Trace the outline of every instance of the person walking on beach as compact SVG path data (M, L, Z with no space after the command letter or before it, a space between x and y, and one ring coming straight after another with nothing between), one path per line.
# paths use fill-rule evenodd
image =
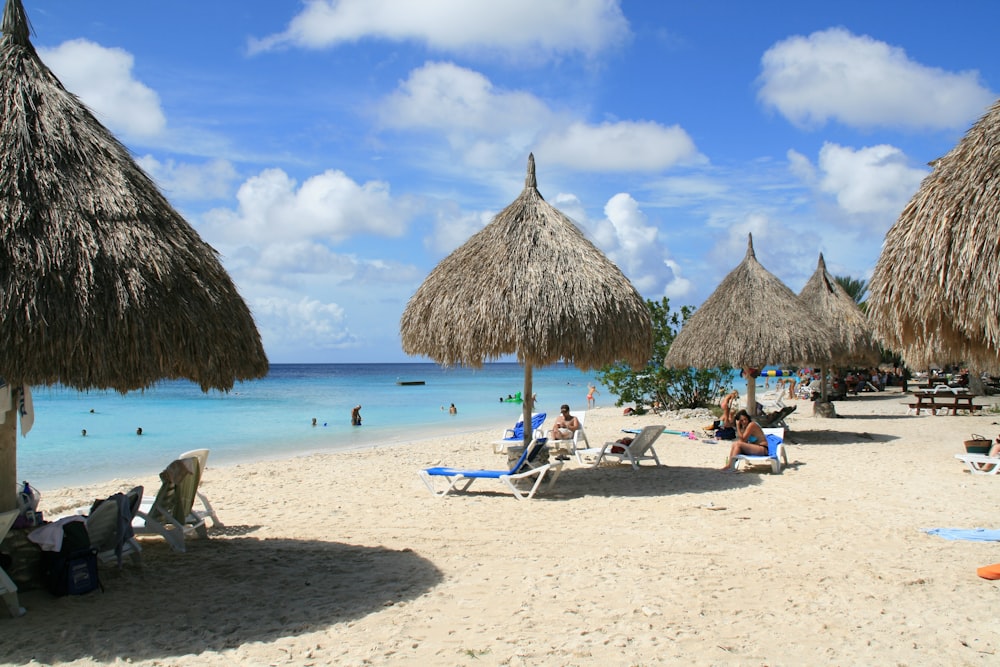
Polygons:
M597 390L595 385L591 383L592 384L588 384L588 393L586 397L587 401L587 405L588 409L595 407L596 403L595 394L601 394Z
M362 424L362 420L360 412L362 406L360 404L355 406L352 410L351 415L351 422L353 426L359 426Z

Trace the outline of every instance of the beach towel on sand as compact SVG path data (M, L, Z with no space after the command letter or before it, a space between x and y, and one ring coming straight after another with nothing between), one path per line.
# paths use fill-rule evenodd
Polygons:
M969 529L943 528L924 529L929 534L936 535L945 539L954 540L985 541L1000 541L1000 530L990 530L981 528Z

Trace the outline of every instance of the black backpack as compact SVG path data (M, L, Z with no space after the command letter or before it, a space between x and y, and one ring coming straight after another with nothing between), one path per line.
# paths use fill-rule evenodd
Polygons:
M58 552L42 551L43 578L49 591L55 596L81 595L103 587L98 579L97 552L91 546L85 523L81 521L64 523L62 549Z

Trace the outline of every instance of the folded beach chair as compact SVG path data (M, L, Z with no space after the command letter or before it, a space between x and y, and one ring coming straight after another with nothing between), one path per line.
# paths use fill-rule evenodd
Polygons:
M464 470L447 467L433 467L420 471L419 475L434 496L443 497L453 490L465 491L478 479L497 479L508 487L518 500L531 499L539 488L545 476L551 469L552 473L547 489L552 487L561 472L562 461L540 465L532 465L533 460L545 445L544 440L534 439L509 470ZM518 481L532 477L536 479L528 491L524 491L517 486ZM435 482L435 478L441 478L448 484L443 489Z
M516 422L515 426L505 430L501 440L494 442L494 453L502 453L507 448L512 445L523 445L524 437L524 432L523 417ZM543 438L544 434L540 428L548 415L544 412L532 413L531 422L532 431L531 435L532 439Z
M634 469L638 470L640 461L647 460L653 460L657 466L661 465L653 445L664 431L664 425L651 425L643 428L631 443L627 445L615 442L606 442L602 448L590 448L577 451L578 460L583 461L593 459L592 467L598 467L605 459L614 458L620 463L628 461Z
M787 467L788 463L784 442L784 428L761 428L767 440L768 455L749 455L741 454L736 456L731 463L733 471L739 470L741 465L770 465L773 474L779 474L783 467Z
M983 454L956 454L955 458L965 463L971 473L985 475L996 475L1000 474L1000 457L993 457Z
M12 617L19 617L25 613L25 609L20 606L18 595L18 588L7 573L0 566L0 596ZM19 510L11 510L0 514L0 543L4 540L8 532L19 514Z
M211 517L214 526L221 526L213 509L204 496L198 493L202 472L201 457L195 455L175 460L160 474L161 486L153 502L143 502L133 523L133 529L136 535L161 535L175 551L182 552L186 550L185 539L193 534L207 538L207 519ZM203 509L194 508L195 499L201 500Z
M137 567L141 567L141 547L134 536L133 523L141 505L143 486L138 486L125 493L117 493L95 505L86 519L86 525L91 547L97 550L98 559L104 562L115 560L120 569L125 555L129 556Z

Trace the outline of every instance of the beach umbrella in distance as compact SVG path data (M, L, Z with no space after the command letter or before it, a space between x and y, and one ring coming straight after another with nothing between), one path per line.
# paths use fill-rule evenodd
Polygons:
M168 202L126 150L75 96L68 92L37 55L29 39L29 26L21 0L7 0L3 12L0 42L0 155L0 313L0 374L16 392L19 386L60 384L77 389L112 389L123 393L148 387L161 379L188 378L204 389L230 390L235 381L265 376L269 365L250 312L214 252ZM16 505L16 417L9 411L0 429L0 512Z
M428 356L440 364L479 367L486 361L513 354L525 368L523 423L530 425L532 368L564 361L585 370L623 359L634 367L645 366L652 353L652 323L646 303L617 266L590 242L569 218L544 200L537 188L533 155L529 155L525 187L519 196L487 225L440 262L431 272L410 299L401 318L401 343L406 354ZM525 429L525 444L530 440L530 429Z
M714 368L726 364L747 371L773 364L804 363L814 359L831 358L835 341L833 332L828 325L810 311L792 291L757 261L753 246L752 235L748 235L747 252L742 262L730 272L702 305L691 316L673 340L664 362L670 367ZM748 398L747 409L752 415L755 407L755 379L747 375Z
M822 383L822 404L828 404L825 366L851 364L873 365L878 363L880 355L873 338L870 325L865 315L857 304L827 271L824 256L820 253L816 270L800 292L799 297L810 310L823 321L831 324L837 341L830 358L810 360L820 366ZM821 403L816 403L816 409L830 411L823 416L836 416L832 406L820 408Z
M933 168L888 232L870 282L868 310L876 335L890 348L900 353L910 366L918 368L931 359L960 360L980 369L996 371L1000 365L1000 168L1000 100L977 121L950 152L933 163Z

